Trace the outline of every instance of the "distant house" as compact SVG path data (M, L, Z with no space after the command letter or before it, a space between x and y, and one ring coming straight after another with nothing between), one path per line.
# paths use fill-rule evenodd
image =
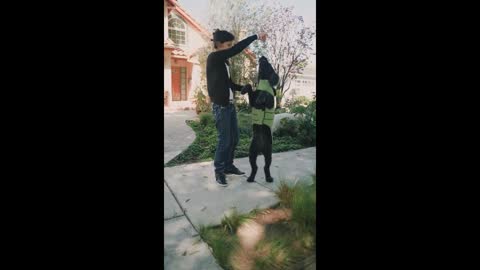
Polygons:
M296 74L296 77L291 83L290 91L289 89L286 94L286 98L292 98L293 96L297 97L300 96L304 96L312 99L315 94L316 96L316 65L310 62L304 70L302 74Z
M200 66L199 60L196 54L198 50L211 44L211 33L209 32L190 16L179 4L177 0L164 0L164 106L171 108L193 108L194 93L201 81L201 69L206 68ZM251 52L246 51L252 61L254 57Z

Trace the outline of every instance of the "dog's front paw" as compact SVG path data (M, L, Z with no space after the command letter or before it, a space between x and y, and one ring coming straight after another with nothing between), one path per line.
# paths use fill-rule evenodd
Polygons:
M269 182L270 183L274 181L274 178L270 177L266 177L266 182Z
M250 176L247 178L247 182L252 183L250 182L254 182L254 178L256 178L254 176Z

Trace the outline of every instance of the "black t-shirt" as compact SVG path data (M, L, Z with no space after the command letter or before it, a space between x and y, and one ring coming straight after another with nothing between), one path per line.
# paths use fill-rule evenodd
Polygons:
M230 48L225 50L217 51L213 52L208 55L206 68L207 84L208 93L212 102L219 105L226 106L229 102L229 92L231 88L234 91L241 91L242 86L234 83L232 81L229 77L226 65L227 59L236 55L246 48L251 43L258 38L257 35L253 35L239 42Z

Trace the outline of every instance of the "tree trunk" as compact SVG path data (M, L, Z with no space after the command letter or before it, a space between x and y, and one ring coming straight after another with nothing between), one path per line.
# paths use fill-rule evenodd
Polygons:
M281 107L281 103L282 97L278 95L276 97L276 108L280 109Z

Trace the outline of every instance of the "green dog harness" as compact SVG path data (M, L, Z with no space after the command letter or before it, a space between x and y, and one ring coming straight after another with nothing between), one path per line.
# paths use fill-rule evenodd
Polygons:
M272 127L275 113L275 109L273 106L271 109L267 108L264 109L266 110L255 109L257 108L252 107L252 122L253 124L262 125L266 125L271 129ZM270 96L275 96L272 88L268 80L260 80L260 81L256 89L256 91L263 91L267 92Z

